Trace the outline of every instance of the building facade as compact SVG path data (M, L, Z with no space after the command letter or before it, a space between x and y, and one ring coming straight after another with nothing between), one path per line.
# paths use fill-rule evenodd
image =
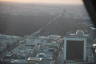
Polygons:
M65 64L67 61L68 63L73 62L73 63L76 62L80 62L82 64L82 62L85 63L92 63L93 61L93 55L92 51L91 47L92 49L91 45L92 45L90 41L89 43L88 37L89 39L88 34L86 34L81 30L77 30L75 34L68 34L68 35L64 37L64 60Z

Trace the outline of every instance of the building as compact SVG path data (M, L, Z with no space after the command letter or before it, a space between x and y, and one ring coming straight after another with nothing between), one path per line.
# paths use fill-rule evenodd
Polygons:
M82 64L82 62L85 63L92 63L93 62L93 58L92 47L92 43L88 42L88 34L86 34L81 30L77 30L76 33L72 34L68 34L68 35L64 37L64 62L68 64L69 63L71 62L72 64L72 62L77 64L79 64L75 62L80 62Z
M46 36L35 36L37 37L33 36L29 36L22 38L24 39L18 42L20 42L18 46L15 46L17 47L8 52L7 53L5 56L4 61L10 64L34 64L32 63L37 64L35 63L42 64L56 64L58 59L59 53L61 50L60 51L61 47L61 46L63 42L64 41L61 41L62 38L58 35L50 35Z

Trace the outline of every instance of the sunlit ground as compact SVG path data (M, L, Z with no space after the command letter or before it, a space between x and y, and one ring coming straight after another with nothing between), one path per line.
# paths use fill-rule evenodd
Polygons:
M0 0L2 2L12 2L25 3L38 3L51 4L74 4L72 5L76 4L74 5L78 4L82 4L82 0Z

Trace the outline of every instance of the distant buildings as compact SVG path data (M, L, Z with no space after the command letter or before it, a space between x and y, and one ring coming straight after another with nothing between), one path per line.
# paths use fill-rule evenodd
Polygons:
M57 63L57 61L59 54L61 47L62 49L61 44L63 43L63 39L61 42L60 38L61 40L61 36L57 35L42 36L35 36L31 35L23 38L21 38L23 39L19 41L19 45L14 48L5 54L4 61L6 61L13 64L23 64L21 63L25 64L29 64L27 63L31 64L35 62L36 63L43 64L41 63L46 64L51 64L49 63L53 64Z
M35 34L36 35L32 34L34 35L25 36L21 38L22 37L12 36L4 35L0 35L0 38L1 42L6 43L8 42L11 43L15 42L15 47L13 43L12 47L14 47L7 52L5 52L3 59L3 61L8 63L15 64L33 64L31 63L38 64L66 64L66 63L68 64L73 63L75 64L82 63L80 64L85 63L93 63L94 61L94 56L92 46L92 42L90 42L89 35L84 33L82 30L77 30L76 33L74 33L66 34L64 37L57 35L40 36L39 36ZM2 45L5 46L6 48L6 45ZM0 51L2 48L1 46ZM5 40L2 40L3 39ZM19 44L16 44L17 43Z

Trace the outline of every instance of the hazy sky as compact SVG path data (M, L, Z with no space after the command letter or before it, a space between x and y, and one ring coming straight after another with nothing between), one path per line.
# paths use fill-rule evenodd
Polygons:
M0 0L0 1L7 2L13 2L26 3L41 3L52 4L50 3L55 4L82 4L82 0Z

